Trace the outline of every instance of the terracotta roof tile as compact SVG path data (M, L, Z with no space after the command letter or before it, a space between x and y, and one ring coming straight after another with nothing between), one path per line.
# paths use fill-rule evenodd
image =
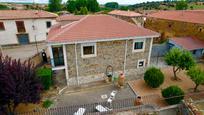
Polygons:
M197 38L189 37L177 37L169 39L171 40L178 45L185 49L190 51L198 49L200 49L204 48L204 41L201 40Z
M204 10L187 10L185 11L161 11L154 13L148 15L147 17L150 17L162 19L172 20L179 21L188 22L195 23L204 24Z
M77 21L83 18L84 17L86 16L82 15L72 15L66 14L68 15L63 15L58 17L56 20L59 21Z
M130 17L135 17L142 16L142 14L131 11L124 11L118 10L114 10L108 13L108 14L112 15L116 15Z
M115 18L111 16L103 15L90 15L83 18L79 21L76 21L60 27L59 25L57 26L52 27L48 35L48 42L77 42L86 41L101 40L116 39L132 37L142 37L159 36L159 33L154 32L150 30L143 28L119 19Z
M45 18L56 18L57 16L56 14L44 11L32 10L0 10L0 20L5 20L20 19L30 19Z

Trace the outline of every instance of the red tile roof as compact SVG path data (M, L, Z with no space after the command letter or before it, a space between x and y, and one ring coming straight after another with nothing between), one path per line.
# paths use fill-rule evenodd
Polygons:
M142 16L142 14L131 11L124 11L118 10L114 10L108 13L108 14L112 15L116 15L130 17L137 17Z
M57 16L56 14L44 11L38 10L40 11L36 10L0 10L0 20L5 20L20 19L30 19L45 18L56 18Z
M178 45L185 49L190 51L198 49L203 49L204 47L204 41L201 40L196 38L190 37L177 37L169 39L171 40Z
M72 15L66 14L68 15L63 15L58 17L58 18L55 19L58 21L77 21L83 18L84 17L86 16L82 15Z
M184 11L159 11L155 13L150 14L146 17L150 17L162 19L172 20L179 21L194 23L204 24L204 10L188 10Z
M100 40L120 39L124 38L133 37L157 37L161 34L155 32L135 25L119 19L106 15L90 15L83 18L79 21L76 21L68 24L64 26L60 26L59 24L52 27L48 35L48 42L72 42L70 43L76 42Z

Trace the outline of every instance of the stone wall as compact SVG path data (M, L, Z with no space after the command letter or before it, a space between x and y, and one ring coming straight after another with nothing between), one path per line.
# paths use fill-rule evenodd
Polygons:
M78 63L79 77L82 77L91 75L102 74L106 72L106 69L108 65L114 66L113 67L114 71L123 71L124 62L125 54L125 45L126 41L125 40L122 40L118 41L98 42L96 43L97 51L97 55L96 57L84 58L81 57L81 44L77 44L77 51ZM137 64L139 59L145 59L146 64L147 66L149 51L151 39L147 38L145 42L145 51L143 52L132 52L133 44L133 40L128 40L127 59L126 69L135 69L137 68ZM76 71L75 52L75 45L66 45L67 51L67 60L68 64L69 78L75 78L76 76Z
M161 19L151 18L147 18L146 22L145 23L145 27L154 31L161 32L159 33L164 33L166 38L176 36L194 36L200 38L204 40L204 25L202 24L187 23L187 22L174 21Z

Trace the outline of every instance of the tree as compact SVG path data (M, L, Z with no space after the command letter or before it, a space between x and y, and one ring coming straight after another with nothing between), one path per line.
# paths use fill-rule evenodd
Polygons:
M10 8L8 6L1 4L0 5L0 10L9 10Z
M200 68L196 67L192 67L187 73L187 74L195 84L194 91L195 92L196 92L199 85L203 83L204 83L204 70L203 72Z
M81 7L79 13L79 15L84 15L88 14L88 9L85 7Z
M6 114L12 114L14 113L17 106L21 103L36 103L40 101L40 93L42 89L42 86L37 76L35 75L34 66L31 62L30 60L23 63L20 62L20 60L13 60L7 56L8 57L4 57L0 55L0 101L0 110L4 112Z
M97 12L99 9L99 5L97 1L98 0L88 0L87 3L87 5L88 11L93 12Z
M188 8L188 4L187 1L183 0L178 0L180 1L176 1L176 10L186 10Z
M118 9L119 8L119 4L116 2L109 2L105 4L105 7L113 9Z
M125 11L129 10L129 7L127 6L120 6L120 10L124 10Z
M70 13L74 13L77 9L76 8L76 4L75 0L68 0L66 4L67 11L72 12Z
M195 61L192 55L189 51L187 51L177 48L172 48L165 56L165 62L169 65L173 66L174 79L176 80L178 79L177 76L177 72L180 70L188 70L193 66L195 65Z
M148 69L147 70L144 75L144 79L145 81L150 87L155 88L159 87L164 81L164 74L160 71L161 70L154 67L152 67Z
M184 97L184 91L180 88L177 86L170 86L165 89L161 91L163 92L161 92L163 97L164 97L167 103L171 105L176 104L178 104Z
M57 12L61 10L62 8L61 4L61 0L49 0L48 9L50 12Z
M76 0L76 8L79 12L81 9L81 7L87 7L87 0Z

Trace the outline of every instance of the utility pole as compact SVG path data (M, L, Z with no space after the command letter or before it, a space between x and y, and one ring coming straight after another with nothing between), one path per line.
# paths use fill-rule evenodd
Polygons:
M36 34L35 36L35 42L37 53L38 55L39 53L39 51L37 43Z
M4 57L3 49L1 45L0 46L0 54Z

